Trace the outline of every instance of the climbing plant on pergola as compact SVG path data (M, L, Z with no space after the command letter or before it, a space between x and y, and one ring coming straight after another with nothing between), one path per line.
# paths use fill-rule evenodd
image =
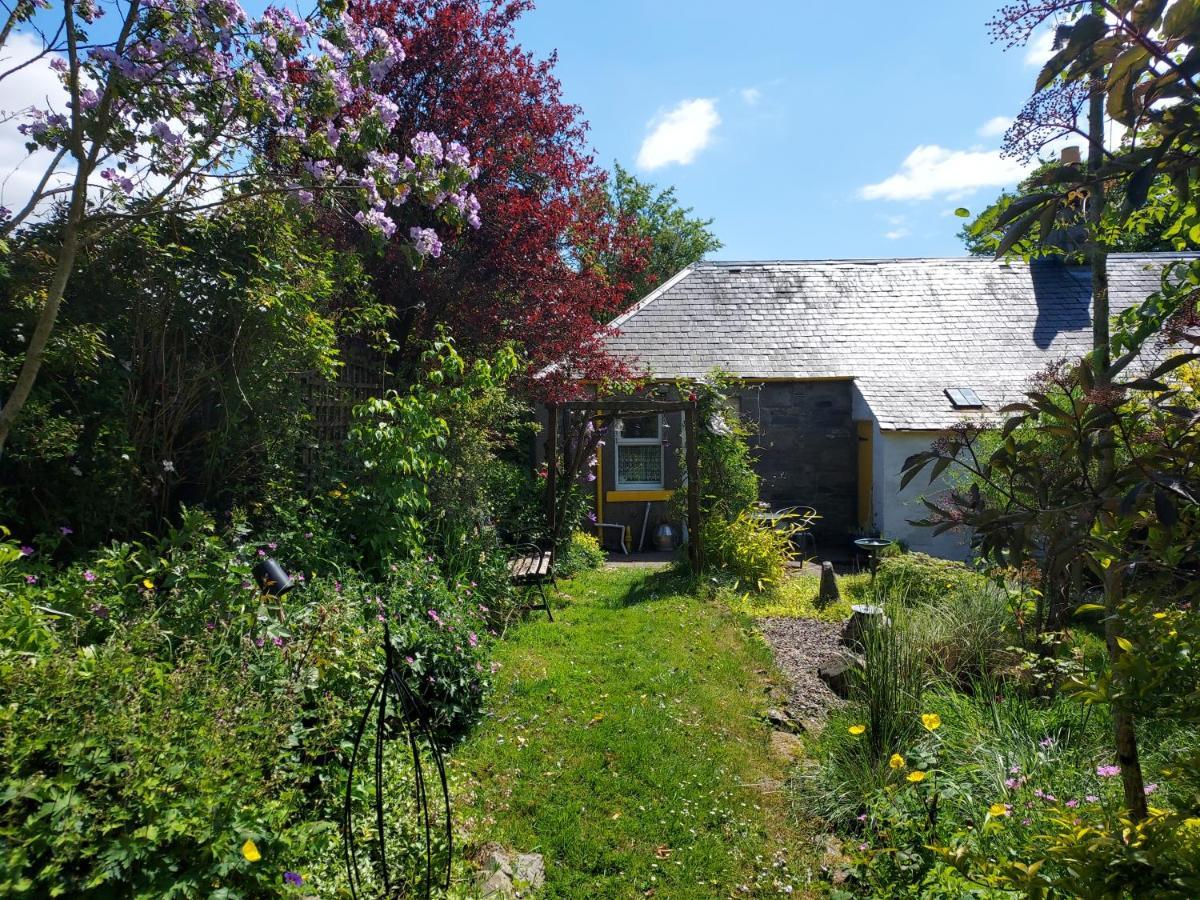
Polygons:
M610 420L625 417L656 415L683 411L685 422L688 516L688 553L693 570L699 574L702 564L699 456L697 441L698 399L692 394L685 399L663 399L655 397L614 399L599 398L547 404L548 426L546 445L547 473L546 496L546 515L552 553L556 553L564 524L565 506L559 503L558 488L560 478L569 484L579 477L587 461L598 448L600 436ZM560 417L566 413L566 424L560 436Z

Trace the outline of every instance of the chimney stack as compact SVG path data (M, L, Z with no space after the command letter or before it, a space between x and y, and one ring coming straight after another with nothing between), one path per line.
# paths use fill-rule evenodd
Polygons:
M1060 162L1064 165L1077 165L1081 163L1081 149L1077 146L1068 146L1061 149Z

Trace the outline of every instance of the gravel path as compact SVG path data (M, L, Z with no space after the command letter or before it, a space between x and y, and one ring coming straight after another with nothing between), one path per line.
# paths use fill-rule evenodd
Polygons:
M808 730L819 727L828 710L842 705L844 701L837 697L817 675L818 666L838 649L842 625L801 618L767 618L760 621L762 633L773 650L778 667L787 677L789 685L788 713Z

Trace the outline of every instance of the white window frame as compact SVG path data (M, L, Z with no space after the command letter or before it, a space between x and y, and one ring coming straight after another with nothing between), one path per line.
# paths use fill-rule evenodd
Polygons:
M617 432L614 450L614 478L617 490L663 490L665 478L665 462L662 437L664 428L663 418L662 414L657 414L657 436L652 438L625 438L623 434L623 422L619 421L617 425ZM621 480L620 452L623 446L658 446L660 461L659 465L660 477L657 482L626 482Z

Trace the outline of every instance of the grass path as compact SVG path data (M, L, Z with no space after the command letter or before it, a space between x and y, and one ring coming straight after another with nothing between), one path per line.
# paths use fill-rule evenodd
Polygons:
M491 840L518 851L544 853L548 880L541 896L558 898L653 897L663 898L780 896L790 884L801 897L812 866L812 837L790 820L780 785L787 765L771 753L768 727L762 721L771 664L769 649L748 630L748 622L719 603L692 596L678 577L663 571L633 568L592 572L562 586L552 624L536 613L500 643L496 657L501 664L489 717L452 757L456 814L474 847Z

